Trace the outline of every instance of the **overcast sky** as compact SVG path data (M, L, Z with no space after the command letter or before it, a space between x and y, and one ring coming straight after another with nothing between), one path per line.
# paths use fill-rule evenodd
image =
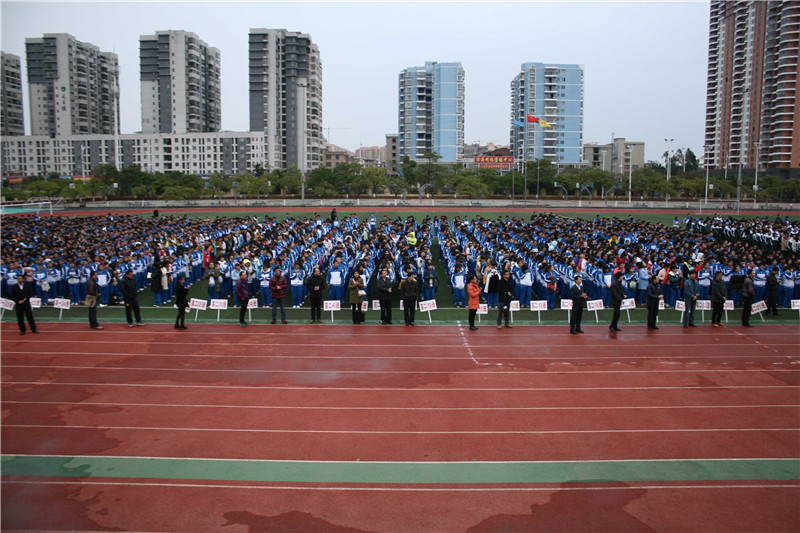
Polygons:
M320 49L323 71L323 127L331 128L329 141L349 149L385 144L385 134L397 132L397 80L400 70L430 61L460 61L465 69L465 141L509 145L510 83L524 62L571 63L584 65L584 142L609 142L612 135L646 143L646 159L655 159L666 150L665 138L675 139L671 148L688 147L701 157L704 135L709 9L708 2L619 2L443 3L417 2L321 3L213 2L2 2L2 50L22 57L26 131L30 131L24 39L50 33L67 33L119 55L123 134L141 130L139 63L139 36L170 29L191 31L222 52L222 129L247 132L249 126L248 101L247 44L249 28L284 28L309 34Z

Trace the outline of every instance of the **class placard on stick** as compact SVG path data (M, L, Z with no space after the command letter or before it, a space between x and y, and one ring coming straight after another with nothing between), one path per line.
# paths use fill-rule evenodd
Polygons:
M587 301L587 310L595 312L596 323L599 323L598 311L604 309L604 304L602 299L593 300Z
M220 322L220 310L228 310L228 303L227 299L212 299L210 302L210 309L217 310L217 321Z
M537 312L538 318L538 322L541 323L541 312L546 312L548 309L547 304L547 300L537 300L530 302L530 310Z
M429 322L432 322L431 311L436 310L437 308L436 300L427 300L419 302L419 310L422 312L427 312L429 317Z
M334 323L334 312L341 310L341 302L338 300L324 300L323 303L323 311L331 311L331 322Z
M62 316L64 310L69 310L71 306L71 300L64 298L55 298L54 301L54 308L59 309L59 320L61 320Z
M626 298L628 299L623 299L621 303L620 310L625 310L627 315L629 325L631 323L630 310L636 308L636 303L634 298Z

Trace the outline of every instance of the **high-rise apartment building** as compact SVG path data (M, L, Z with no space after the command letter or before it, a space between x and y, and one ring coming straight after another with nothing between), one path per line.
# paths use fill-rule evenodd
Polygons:
M45 135L53 137L81 134L110 134L119 129L119 72L117 54L100 51L97 46L79 41L69 34L46 34L42 37L25 39L31 123L32 135Z
M267 147L265 166L270 169L295 166L304 173L321 165L322 127L322 68L319 49L312 41L310 35L279 29L251 29L249 35L249 77L250 131L265 131Z
M140 37L141 116L143 133L172 133L215 132L221 129L220 50L210 47L195 34L190 32L170 30Z
M441 157L440 162L460 162L463 157L464 133L464 70L459 62L442 63L426 62L424 66L406 68L399 75L399 93L398 156L401 161L406 156L413 160L422 160L425 152L434 152Z
M761 168L784 169L800 167L800 123L795 118L800 102L797 90L800 74L798 66L798 47L800 43L800 4L797 0L760 2L711 0L710 9L709 49L706 124L706 162L712 168Z
M24 136L24 125L20 60L19 56L0 52L1 69L0 76L0 103L2 126L2 136Z
M583 103L583 65L572 64L523 63L519 74L511 81L511 124L510 141L512 154L518 160L546 159L562 163L578 163L582 161ZM552 127L548 128L527 119L529 115L544 121Z

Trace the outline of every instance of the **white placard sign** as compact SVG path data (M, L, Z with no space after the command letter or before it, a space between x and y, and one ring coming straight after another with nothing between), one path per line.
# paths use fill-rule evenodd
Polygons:
M30 298L30 303L31 307L36 309L41 308L41 299L37 297L34 297Z
M703 311L707 310L711 311L711 304L710 300L697 300L696 305L696 309L699 310Z
M71 301L69 299L57 298L55 299L54 300L54 308L64 310L69 310L71 305Z
M381 309L380 302L379 300L373 300L372 302L372 306L373 310L379 310Z
M212 299L210 303L210 309L215 310L228 310L228 303L227 299Z
M675 309L676 311L685 312L686 310L686 305L684 301L682 300L677 300L675 305Z
M573 308L573 301L570 299L562 299L560 302L560 309L563 310L572 310Z
M189 309L206 310L208 303L205 299L191 298L189 305Z
M794 310L800 310L800 299L796 300L791 300L791 309Z
M8 299L2 298L0 298L0 308L4 310L13 310L14 306L14 301Z
M363 301L361 304L361 311L363 312L367 312L369 309L369 302L367 301Z
M250 298L248 301L247 305L247 309L249 310L254 308L258 308L258 302L257 298Z
M531 301L530 304L530 310L533 311L547 311L547 300L538 300L536 301Z
M764 300L752 304L751 308L751 312L752 314L763 313L761 312L767 311L767 306Z
M520 309L520 302L517 300L512 300L509 305L509 310L512 312L521 310Z
M323 311L331 311L331 322L334 323L334 312L341 310L341 302L338 300L323 300Z
M595 311L604 309L603 300L599 299L597 300L591 300L587 302L587 309L590 311Z
M479 315L488 315L488 304L479 304L476 314Z
M658 305L658 309L660 310L664 310L666 307L665 303L663 299L660 299Z
M419 302L419 310L422 312L428 312L437 309L437 305L435 300L425 300L427 301L423 301Z
M627 299L623 299L621 303L620 309L622 310L626 310L635 309L636 307L635 299L633 298L629 298Z
M735 308L734 302L731 300L726 300L724 303L723 309L727 311L730 310L734 310Z

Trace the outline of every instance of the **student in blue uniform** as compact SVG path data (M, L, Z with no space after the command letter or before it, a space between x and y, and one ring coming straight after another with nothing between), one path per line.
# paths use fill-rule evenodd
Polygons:
M302 306L304 299L304 288L306 273L301 267L299 263L295 262L289 272L289 283L291 288L292 300L292 304L293 308L299 308Z

